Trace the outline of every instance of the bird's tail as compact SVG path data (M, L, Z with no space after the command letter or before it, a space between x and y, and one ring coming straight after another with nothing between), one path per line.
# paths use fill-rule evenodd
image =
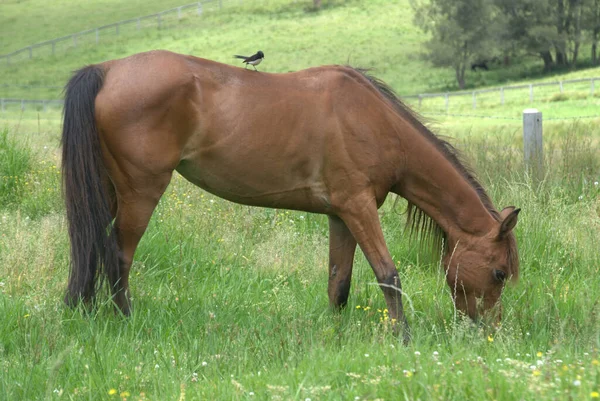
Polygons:
M240 55L234 55L234 58L243 59L247 59L248 57Z

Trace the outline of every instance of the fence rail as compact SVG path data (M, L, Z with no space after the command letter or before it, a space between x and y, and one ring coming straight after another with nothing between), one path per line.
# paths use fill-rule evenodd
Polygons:
M50 109L55 109L62 108L63 104L63 100L54 100L44 99L40 100L22 99L0 98L0 111L2 112L10 110L17 108L21 110L21 111L25 111L28 107L38 111L47 111Z
M600 82L600 77L594 77L590 78L585 78L566 80L518 85L505 86L497 88L468 91L437 93L426 93L415 95L405 96L401 96L403 99L417 101L419 107L423 107L426 102L428 107L432 103L440 109L444 109L448 111L450 107L450 97L471 97L472 109L476 109L482 103L487 105L492 104L504 105L508 101L514 100L516 97L528 99L530 103L545 97L546 99L550 96L555 96L559 93L564 93L568 90L574 91L586 96L600 96L600 92L596 93L596 82ZM525 89L529 91L526 95L524 92L517 94L509 93L515 91L521 91ZM549 91L538 89L551 87Z
M125 33L127 29L140 30L144 28L165 28L187 17L200 16L206 11L219 10L230 4L242 4L243 0L202 0L202 1L185 5L162 11L158 13L125 20L117 22L34 44L0 56L0 65L9 66L19 62L43 56L55 55L66 50L87 44L99 45L105 35L118 35Z

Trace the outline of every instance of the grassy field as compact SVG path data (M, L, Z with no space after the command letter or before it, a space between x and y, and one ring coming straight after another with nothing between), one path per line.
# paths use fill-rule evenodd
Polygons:
M129 320L114 315L107 301L91 316L64 308L61 301L67 278L68 246L59 182L57 148L51 135L22 135L4 132L0 139L2 190L0 220L0 308L4 323L0 329L0 399L303 399L321 400L356 399L583 399L594 397L600 386L598 297L600 262L598 255L600 200L598 147L590 145L599 137L598 125L563 123L547 128L547 181L536 187L524 173L519 151L510 135L499 126L487 137L458 134L455 142L468 155L497 205L516 204L524 209L517 229L522 267L521 282L505 291L505 317L500 331L472 327L456 315L437 263L419 254L417 245L403 235L403 202L394 208L391 198L381 211L385 234L408 296L407 310L415 341L404 348L385 323L385 304L364 257L358 252L349 308L338 314L327 308L327 226L325 217L297 212L251 208L228 203L203 192L176 176L156 211L136 256L132 278L135 312Z
M56 99L61 97L61 89L72 71L86 64L99 62L157 48L165 49L234 64L233 54L253 53L260 48L267 54L260 71L271 72L285 72L326 64L347 64L374 69L374 73L389 83L402 95L457 89L452 69L434 68L422 59L422 43L428 38L412 25L413 14L408 0L392 2L384 0L326 0L322 12L308 12L311 1L271 0L257 0L227 7L220 11L207 12L201 17L188 15L180 21L173 16L164 20L162 29L151 28L139 30L133 25L121 28L120 35L103 33L97 47L94 40L81 38L78 47L61 48L55 56L45 56L14 63L10 66L0 65L0 98ZM6 23L0 26L7 33L2 35L13 42L22 34L27 37L19 42L21 47L43 39L48 39L139 15L144 15L175 6L173 2L128 2L121 14L112 0L92 4L77 2L52 3L29 0L25 2L6 5ZM555 80L557 76L542 76L541 64L534 58L515 59L511 68L492 67L490 72L467 72L467 83L470 88L509 84L525 79L529 82ZM564 79L600 76L600 67L567 72ZM31 19L43 18L44 22L30 23L27 18L16 18L25 7ZM589 58L588 49L584 46L580 57L583 63Z
M521 260L521 281L504 291L504 320L499 330L472 326L456 314L438 262L420 253L417 244L404 235L404 203L390 197L380 212L386 238L402 280L408 318L413 330L413 343L404 347L392 334L385 318L385 302L366 260L358 251L349 306L339 314L327 308L327 219L322 215L238 206L203 192L176 175L159 205L137 251L132 273L134 313L128 320L115 315L105 293L99 308L90 315L63 307L69 252L60 188L59 159L60 113L10 110L0 114L0 396L0 400L377 400L517 400L594 399L600 397L600 129L599 118L549 120L544 123L546 180L537 185L523 172L520 112L526 107L537 107L549 118L597 115L598 98L570 93L556 100L514 101L501 107L483 98L475 111L468 98L452 104L451 113L507 117L503 119L446 116L437 104L423 103L421 110L437 133L449 135L473 167L498 208L511 204L523 208L516 230ZM62 85L70 70L83 64L151 48L166 47L229 62L230 54L242 52L249 44L243 16L257 22L252 31L268 57L260 68L269 71L285 71L322 63L345 63L350 53L354 64L374 64L376 73L402 93L442 88L451 73L429 69L417 58L385 50L402 37L417 51L422 37L412 30L403 31L411 16L404 4L379 1L339 1L319 14L305 11L309 2L271 1L260 7L244 2L244 9L206 16L202 21L155 33L143 32L101 48L79 49L55 60L35 61L10 69L1 68L3 83ZM85 3L90 15L102 16L99 4ZM83 29L75 17L73 21L73 31Z

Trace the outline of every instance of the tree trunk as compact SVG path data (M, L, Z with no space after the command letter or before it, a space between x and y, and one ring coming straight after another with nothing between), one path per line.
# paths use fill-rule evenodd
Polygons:
M322 0L313 0L313 4L315 9L319 9L321 6Z
M563 0L557 0L557 16L556 25L557 31L559 38L554 44L556 56L555 60L557 65L561 66L567 64L566 49L566 41L564 35L567 31L566 27L566 23L567 19L565 15L565 6Z
M464 80L465 67L463 66L456 66L455 69L456 77L459 88L460 90L465 89L465 78Z
M574 46L574 48L571 63L572 68L575 68L578 56L579 49L580 45L581 44L577 41Z
M567 58L565 53L563 49L564 49L564 43L561 43L555 46L556 60L556 65L563 66L567 64Z
M544 63L544 71L549 71L552 69L553 63L552 55L549 50L544 51L540 52L540 55Z
M600 33L600 28L596 28L593 30L592 37L592 65L595 65L600 63L600 61L598 57L597 50L598 36Z

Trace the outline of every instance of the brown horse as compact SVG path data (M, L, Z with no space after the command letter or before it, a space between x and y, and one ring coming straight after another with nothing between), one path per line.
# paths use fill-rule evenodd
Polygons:
M359 70L342 66L326 66L285 74L273 74L251 71L195 57L163 51L153 51L85 67L75 73L66 87L62 142L64 189L71 244L71 268L66 302L71 305L92 301L99 285L98 276L107 275L116 306L126 315L130 312L129 275L135 250L156 206L169 183L174 170L199 187L231 201L248 205L302 210L329 216L330 240L328 293L332 307L344 306L348 298L354 255L357 242L366 256L383 291L391 318L400 323L408 339L408 326L403 312L400 279L383 237L377 211L391 191L409 201L409 224L444 239L445 249L443 264L456 307L472 318L498 304L507 278L518 276L518 259L513 231L519 210L511 206L498 213L483 189L459 160L453 148L430 132L387 85ZM494 308L494 319L500 318L500 308Z

